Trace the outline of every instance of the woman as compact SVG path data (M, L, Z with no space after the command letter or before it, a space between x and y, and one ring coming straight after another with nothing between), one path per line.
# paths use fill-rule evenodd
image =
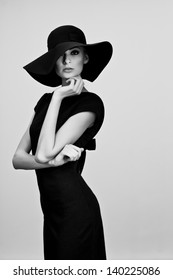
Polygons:
M102 223L99 206L96 197L83 179L81 175L85 159L86 149L95 149L95 142L93 138L99 130L102 124L104 116L104 108L103 103L99 96L93 93L89 92L85 89L83 79L94 81L98 76L110 60L112 53L112 45L108 42L102 42L94 44L87 44L84 33L75 26L66 25L59 27L52 31L48 37L48 52L27 65L24 68L34 79L43 84L49 86L56 87L53 93L44 94L38 102L34 109L35 111L27 130L21 140L13 158L13 164L16 169L35 169L40 192L41 204L44 216L44 255L45 259L59 259L63 260L68 259L74 260L79 259L106 259L105 247Z

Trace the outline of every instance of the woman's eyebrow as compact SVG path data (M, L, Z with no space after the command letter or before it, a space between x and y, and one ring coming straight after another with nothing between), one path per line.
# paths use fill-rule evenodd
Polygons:
M80 50L80 47L74 47L69 50L78 49Z

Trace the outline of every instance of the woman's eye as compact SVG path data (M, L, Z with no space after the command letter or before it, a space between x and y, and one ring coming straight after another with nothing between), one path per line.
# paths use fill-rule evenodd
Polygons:
M78 55L79 53L79 51L77 50L72 50L71 54L74 55Z

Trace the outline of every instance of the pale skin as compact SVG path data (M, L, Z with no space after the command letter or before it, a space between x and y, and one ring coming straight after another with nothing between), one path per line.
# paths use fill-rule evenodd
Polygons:
M33 115L28 127L21 140L13 157L13 166L17 169L24 169L28 170L33 169L47 168L59 166L71 161L75 161L79 159L83 150L84 149L73 145L84 132L87 128L92 126L95 120L95 114L91 112L82 112L70 117L57 132L55 131L57 119L62 100L67 97L81 94L82 91L87 91L84 87L84 83L80 75L83 69L83 65L87 63L89 58L82 48L74 48L66 51L57 61L55 67L57 75L62 78L62 85L57 88L54 92L48 109L43 123L38 142L36 153L35 155L30 155L31 147L31 141L29 131L30 125L35 115Z

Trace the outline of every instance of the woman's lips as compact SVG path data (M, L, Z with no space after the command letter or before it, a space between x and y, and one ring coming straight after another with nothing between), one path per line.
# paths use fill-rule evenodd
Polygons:
M74 70L72 69L74 68L64 68L63 72L69 73Z

